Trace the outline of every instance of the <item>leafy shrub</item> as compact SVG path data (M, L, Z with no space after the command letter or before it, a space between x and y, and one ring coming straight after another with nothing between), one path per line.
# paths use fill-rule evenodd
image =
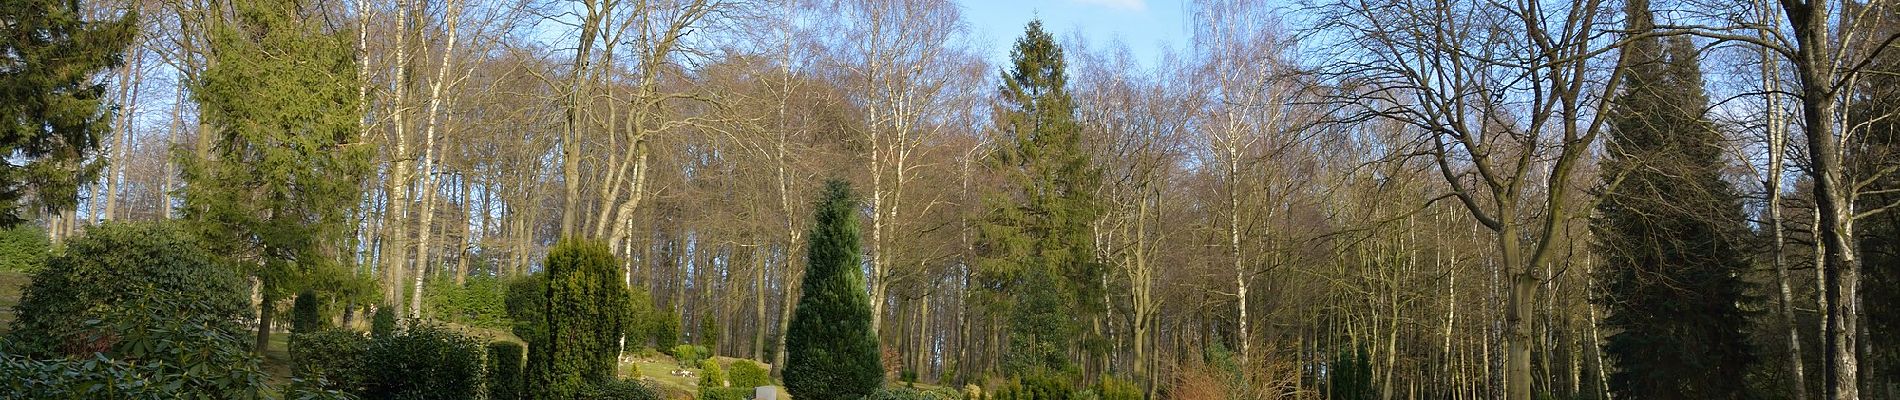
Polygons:
M906 387L890 387L888 388L881 388L863 399L866 400L958 400L963 399L962 394L953 389L941 388L924 390Z
M747 400L752 399L755 389L750 387L744 388L730 387L710 387L702 386L699 390L695 400Z
M115 398L141 399L172 398L255 398L272 391L244 337L212 328L208 317L185 315L152 315L151 309L170 309L177 305L150 304L118 310L104 319L86 321L82 328L90 332L84 342L93 344L110 343L110 351L95 351L81 355L48 357L53 361L34 360L23 356L12 347L0 348L0 389L0 393L33 393L35 398L66 399ZM145 314L145 318L128 315Z
M342 329L323 329L312 332L291 334L288 347L293 365L293 377L303 380L308 385L323 389L344 391L354 393L361 392L364 380L364 372L361 368L361 362L370 345L370 339L358 333Z
M433 399L470 399L479 396L483 366L483 346L471 337L431 324L418 324L398 333L372 341L363 359L365 382L363 395L368 398Z
M905 369L899 372L899 381L906 384L906 386L914 387L919 379L919 375L914 369Z
M392 336L397 332L398 328L393 308L388 306L379 306L373 314L371 328L371 337L376 338L384 338Z
M663 349L671 349L679 344L681 333L681 317L677 312L669 311L658 311L656 316L652 323L651 335L656 348Z
M1043 371L1035 371L1027 374L1014 380L1000 388L996 392L991 398L999 400L1068 400L1077 398L1077 394L1067 378L1060 374Z
M39 270L50 253L51 245L50 240L44 231L35 226L22 224L11 228L0 230L0 271L33 273Z
M1107 377L1093 386L1092 390L1097 394L1097 398L1101 400L1142 400L1143 393L1140 387L1132 382L1112 377Z
M712 387L725 387L726 380L725 374L717 361L713 359L704 359L699 362L700 374L699 386L703 388Z
M521 390L523 385L522 366L522 346L513 342L498 341L487 344L487 388L490 400L518 400L522 398Z
M51 358L58 355L87 355L112 349L115 358L123 360L164 359L163 355L144 349L118 347L122 337L178 327L182 323L222 335L237 336L244 331L238 323L250 316L247 287L234 271L214 264L196 239L168 224L160 223L108 223L89 229L87 234L67 242L65 251L46 260L47 268L35 273L15 311L18 318L11 324L12 353L32 358Z
M673 356L682 368L688 368L699 365L699 362L709 356L709 351L703 346L684 344L673 346L669 351L669 355Z
M506 287L497 277L477 275L466 278L462 285L456 285L453 279L442 276L436 276L428 281L424 297L428 312L437 318L462 324L493 329L508 329L512 323L508 318L506 306Z
M661 391L642 382L631 380L616 380L607 382L583 386L573 398L577 400L659 400L663 397Z
M314 291L306 290L299 293L295 298L292 310L292 333L314 332L323 328L326 321L321 315L317 297Z
M751 360L741 359L731 363L729 381L733 387L749 388L772 385L768 370L760 364Z

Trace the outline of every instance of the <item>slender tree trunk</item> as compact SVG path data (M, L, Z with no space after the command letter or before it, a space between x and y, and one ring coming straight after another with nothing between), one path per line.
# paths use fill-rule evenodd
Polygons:
M449 0L444 29L447 35L435 76L430 85L429 101L424 132L424 151L422 166L424 196L418 228L418 240L416 252L416 273L413 280L413 294L410 300L409 317L413 319L421 316L421 308L428 268L431 264L430 255L436 199L439 188L439 180L436 171L436 140L443 100L442 90L448 77L447 73L453 66L461 4L459 0Z
M412 169L406 135L406 101L408 81L409 59L407 52L409 32L409 0L399 0L397 6L396 75L393 80L394 92L391 109L395 150L391 156L394 165L389 169L386 190L389 197L386 208L384 227L389 230L382 253L386 286L386 306L395 308L399 315L405 298L402 286L409 256L407 221Z

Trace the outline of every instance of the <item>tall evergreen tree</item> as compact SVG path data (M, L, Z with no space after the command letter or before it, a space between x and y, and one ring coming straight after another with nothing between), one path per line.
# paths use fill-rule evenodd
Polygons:
M1032 21L1011 52L1012 69L1004 71L996 111L995 154L989 166L1007 179L1009 191L986 199L990 210L979 226L979 282L992 291L991 299L1009 314L1009 349L1004 365L1006 372L1019 373L1037 369L1062 370L1070 368L1070 356L1080 350L1076 337L1083 332L1079 327L1101 313L1104 266L1095 259L1094 239L1089 224L1103 212L1094 195L1100 183L1100 173L1081 143L1074 102L1068 92L1063 51L1038 21Z
M81 16L80 2L65 0L10 0L0 4L0 62L0 229L23 222L20 206L30 192L41 210L54 213L75 208L79 184L94 182L104 165L89 153L96 150L109 125L104 85L93 80L99 73L121 65L123 52L136 34L136 15L129 13L113 21L87 21Z
M538 342L530 342L527 383L528 394L541 399L570 399L589 385L609 382L616 378L619 340L627 322L629 296L620 275L619 262L605 242L579 239L565 239L550 248L546 263L544 309L538 315L545 320Z
M868 395L882 385L883 375L878 341L871 327L871 311L862 264L857 201L846 182L834 180L828 182L814 213L814 225L810 231L807 255L807 264L801 295L786 334L786 364L782 374L788 392L796 399L856 399Z
M367 174L369 149L359 144L356 86L357 70L349 33L330 30L322 15L311 15L296 3L270 0L240 0L231 2L235 15L209 28L210 67L190 85L215 146L206 158L182 152L178 155L187 181L185 215L216 252L262 282L262 300L256 346L261 351L269 339L276 301L298 291L300 283L317 274L335 272L350 230L349 211L358 204L361 186L358 178Z
M1611 126L1603 168L1606 186L1591 227L1606 263L1597 276L1602 292L1597 300L1609 311L1603 323L1612 330L1604 349L1617 368L1609 380L1617 398L1672 399L1732 399L1745 397L1744 370L1752 360L1743 330L1747 322L1737 304L1742 300L1747 232L1738 196L1722 177L1722 136L1704 116L1707 104L1694 44L1686 37L1636 39L1624 50L1625 84L1610 110ZM1629 1L1631 31L1644 33L1653 28L1647 1Z

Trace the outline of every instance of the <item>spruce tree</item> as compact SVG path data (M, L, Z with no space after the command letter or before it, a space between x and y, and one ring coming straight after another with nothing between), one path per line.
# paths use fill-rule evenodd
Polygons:
M30 193L41 209L53 214L76 206L79 185L94 182L104 166L91 153L97 149L109 126L104 84L96 83L93 76L121 64L123 52L136 34L136 15L129 13L113 21L87 21L82 17L81 2L65 0L10 0L0 3L0 61L0 229L22 223L21 203Z
M862 264L862 253L857 216L858 204L846 182L834 180L828 183L816 208L807 251L807 266L802 286L802 293L787 331L786 365L782 373L786 389L795 399L854 399L864 397L883 385L883 376L877 339L871 327L871 312Z
M184 214L215 252L262 282L262 299L256 345L260 352L269 340L276 302L319 274L337 272L353 226L350 211L361 202L359 178L368 174L369 147L359 143L356 85L357 70L351 33L332 30L322 14L293 2L266 0L232 1L233 18L216 20L208 29L210 67L189 84L214 145L203 154L179 153L186 183Z
M1011 52L1012 67L1001 74L1003 83L995 112L997 149L988 166L1007 179L1007 191L986 198L990 211L979 223L978 280L992 290L991 301L1008 314L1010 351L1005 355L1005 372L1020 373L1038 369L1067 370L1071 354L1079 349L1076 338L1089 317L1099 315L1106 305L1101 304L1103 265L1096 260L1090 223L1103 212L1093 195L1100 184L1100 173L1083 147L1074 102L1067 91L1067 77L1063 51L1037 21L1032 21Z
M1603 322L1612 331L1603 349L1617 367L1609 378L1617 398L1731 399L1745 397L1744 371L1752 359L1743 329L1747 322L1737 305L1743 297L1747 232L1738 195L1722 177L1722 136L1704 116L1707 104L1694 45L1688 37L1636 39L1625 50L1624 84L1610 111L1610 127L1603 169L1606 186L1590 227L1605 263L1596 276L1602 290L1597 301L1609 311ZM1652 28L1646 0L1629 3L1632 32L1645 32Z

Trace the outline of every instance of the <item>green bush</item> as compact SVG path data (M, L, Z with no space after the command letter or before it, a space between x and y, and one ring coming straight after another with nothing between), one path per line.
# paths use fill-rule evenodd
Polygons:
M521 390L523 385L522 366L522 346L513 342L498 341L487 344L487 388L490 400L518 400L522 398Z
M675 358L681 368L691 368L699 365L700 361L709 357L709 351L703 346L685 344L681 344L671 347L668 353Z
M587 385L580 388L572 398L578 400L659 400L663 398L661 391L644 383L633 380L617 380Z
M750 388L706 387L702 386L699 390L695 400L751 400L754 393L754 388Z
M234 338L245 333L239 322L250 317L247 286L234 271L214 264L196 239L166 223L108 223L88 229L88 233L67 242L65 251L46 260L47 268L35 273L15 310L18 318L11 324L12 354L33 358L52 358L65 355L88 356L92 353L111 351L114 358L128 361L171 360L188 355L162 354L153 349L127 346L135 336L148 337L180 329L196 329ZM187 339L200 344L207 339Z
M305 382L310 386L327 390L336 390L354 393L361 393L364 380L362 360L370 345L370 339L358 333L342 329L323 329L312 332L292 334L289 339L288 348L293 365L292 376Z
M114 310L100 319L85 321L81 329L88 332L80 342L108 347L107 350L34 360L8 346L0 349L0 388L0 393L33 393L35 398L68 399L113 398L197 398L216 399L255 398L272 391L246 338L212 327L220 322L208 316L153 313L153 310L176 309L178 305L149 303Z
M704 346L713 351L708 353L709 356L717 355L718 344L721 339L720 335L721 331L717 318L709 309L699 320L699 328L698 332L695 336L695 343Z
M864 400L959 400L963 398L962 394L952 389L942 388L924 390L906 387L890 387L888 388L881 388L864 398Z
M428 281L424 297L428 313L438 319L455 322L460 324L493 329L506 329L511 327L506 308L506 287L498 278L479 275L466 278L463 284L457 286L452 278L437 275Z
M266 392L261 374L245 382L250 387L232 387L234 392L206 391L171 385L175 382L189 382L195 379L176 375L161 363L131 363L109 358L102 353L83 358L63 358L51 360L37 360L8 356L0 357L0 393L31 394L27 398L49 400L123 399L130 400L156 400L190 398L227 399L250 398Z
M1069 383L1069 379L1061 374L1044 371L1032 371L999 388L991 398L998 400L1069 400L1079 398L1073 386Z
M802 285L803 290L787 328L785 353L786 363L781 374L787 389L795 399L850 399L864 397L883 385L884 374L878 342L871 324L870 303L861 266L861 249L856 217L859 207L846 182L834 180L827 183L823 199L814 208L814 224L809 235L806 272Z
M371 331L371 337L376 338L384 338L392 336L397 333L398 328L393 308L388 306L378 306L375 311L372 318Z
M558 399L573 398L584 386L615 380L622 331L626 328L629 296L620 275L620 264L605 242L565 239L550 248L546 263L544 303L534 304L534 300L519 298L510 292L508 306L518 328L522 327L521 317L540 318L540 322L529 320L530 330L540 330L522 338L529 341L527 390L537 396ZM529 312L517 318L515 310L536 308L543 311L521 310Z
M50 253L51 249L51 242L43 229L27 224L22 224L11 228L0 230L0 271L33 273L39 270Z
M731 386L748 388L773 385L768 370L762 365L751 360L742 359L731 362L729 378Z
M323 328L327 321L322 317L315 291L306 290L299 293L295 298L292 310L292 333L314 332Z
M1091 388L1097 395L1099 400L1141 400L1143 396L1143 392L1139 386L1132 382L1112 377L1106 377Z
M383 399L469 399L479 397L483 370L483 346L473 338L433 324L420 324L390 336L373 340L363 358L365 381L363 395L368 398Z
M655 346L659 349L671 349L679 344L681 333L681 316L675 311L656 311L657 315L652 323L651 335Z
M725 387L726 379L725 374L719 364L715 359L704 359L699 362L700 373L699 386L703 388L710 387Z

